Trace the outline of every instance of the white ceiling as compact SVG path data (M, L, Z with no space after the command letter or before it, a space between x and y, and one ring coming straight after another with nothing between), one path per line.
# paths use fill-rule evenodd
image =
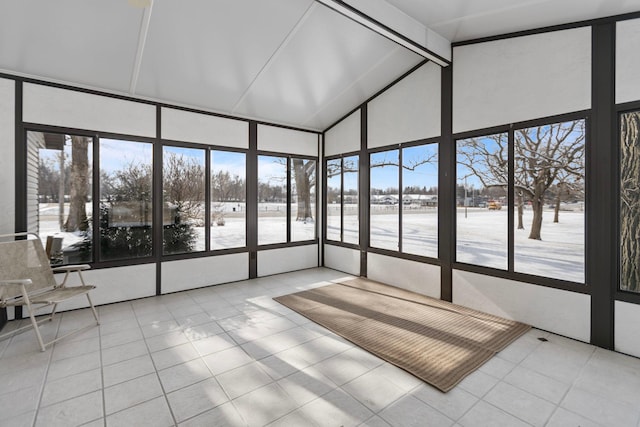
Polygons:
M312 0L128 0L0 0L0 70L11 73L243 117L315 130L323 130L398 77L421 62L423 58ZM640 0L386 0L387 12L391 5L397 12L452 41L456 41L640 10Z

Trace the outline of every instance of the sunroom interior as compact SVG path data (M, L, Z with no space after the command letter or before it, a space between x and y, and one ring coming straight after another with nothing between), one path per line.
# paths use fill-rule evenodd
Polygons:
M640 0L517 0L419 2L408 0L128 1L32 0L0 3L0 235L32 231L42 240L52 265L90 264L84 278L97 288L90 293L103 322L42 352L29 332L0 341L0 425L617 425L640 426L640 333L640 249L637 236L640 214ZM534 328L445 395L278 304L272 298L345 278L360 277L530 325ZM44 332L52 338L91 316L85 300L65 303ZM29 319L24 308L0 310L0 332L10 331Z

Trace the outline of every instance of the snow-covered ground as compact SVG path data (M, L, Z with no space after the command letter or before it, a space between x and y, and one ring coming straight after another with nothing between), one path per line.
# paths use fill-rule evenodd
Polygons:
M515 271L577 282L584 282L584 212L578 209L571 211L560 211L560 223L553 223L553 209L544 209L541 241L528 239L533 212L527 208L524 212L524 230L516 230L514 251ZM456 217L457 229L456 260L460 262L502 269L507 269L507 208L495 211L484 208L467 208L466 218L464 208L458 208ZM412 254L437 257L437 209L432 207L419 207L403 206L403 251ZM244 247L246 239L245 210L243 204L230 203L223 206L225 221L223 226L213 224L211 228L211 249ZM393 250L398 250L398 205L371 205L370 231L371 246ZM259 203L258 244L281 243L286 241L286 204ZM60 233L57 220L58 204L41 204L40 217L40 235L44 242L48 234L63 237L63 248L81 240L81 236L76 233ZM358 222L357 205L346 204L344 211L344 242L358 244ZM315 237L316 221L292 221L292 240L309 240ZM340 205L328 205L327 235L330 240L340 240ZM204 250L204 227L196 227L198 236L195 251ZM296 206L292 205L292 214L295 218ZM88 216L91 207L88 203Z

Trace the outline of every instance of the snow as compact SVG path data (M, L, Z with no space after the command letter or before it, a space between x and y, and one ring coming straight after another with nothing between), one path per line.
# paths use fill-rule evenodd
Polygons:
M560 211L560 223L553 223L553 210L548 208L543 212L542 241L528 239L532 215L531 209L525 209L523 218L525 229L515 231L514 263L515 271L530 274L581 283L585 280L585 257L584 212L580 209ZM456 258L457 262L507 270L507 211L506 206L501 210L489 210L485 208L466 208L458 208L456 217L457 235ZM437 258L437 209L432 207L405 206L403 208L403 252ZM211 249L219 249L245 246L246 232L244 204L224 203L225 226L211 225ZM371 205L370 232L371 246L398 251L398 205ZM273 203L267 204L259 203L258 244L281 243L286 241L286 205ZM40 235L44 243L48 235L63 237L63 248L81 240L80 233L60 233L57 220L58 204L44 204L40 205ZM344 242L358 244L358 204L344 204ZM340 240L340 204L327 205L327 237L332 240ZM292 223L292 240L310 240L315 238L316 221L294 221ZM204 250L204 227L195 227L198 234L196 250ZM91 204L86 207L90 216ZM294 204L291 213L296 213Z

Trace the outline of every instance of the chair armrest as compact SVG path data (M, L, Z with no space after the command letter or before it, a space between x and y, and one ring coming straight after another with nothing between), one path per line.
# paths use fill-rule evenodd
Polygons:
M30 279L9 279L5 280L0 280L0 286L19 285L25 285L32 284L32 280Z
M52 269L53 272L71 272L78 271L87 270L91 268L88 264L82 264L80 265L68 265L64 266L54 267Z

